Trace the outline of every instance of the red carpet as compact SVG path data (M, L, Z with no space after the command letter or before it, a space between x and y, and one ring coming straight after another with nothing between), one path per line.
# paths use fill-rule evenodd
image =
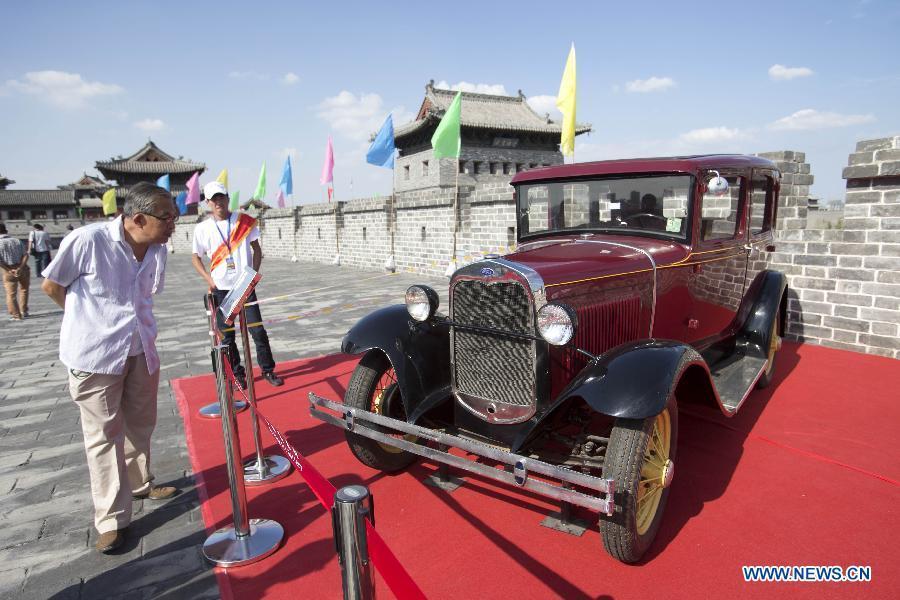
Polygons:
M900 361L811 346L785 343L778 360L776 381L769 389L753 393L737 417L728 420L716 411L692 405L681 411L678 467L663 524L653 550L642 565L624 566L605 555L595 523L580 539L538 526L555 507L542 499L472 477L451 495L420 483L436 466L421 462L402 475L387 476L364 467L351 456L340 431L308 416L307 391L340 400L356 359L332 355L281 365L286 384L280 389L257 383L261 410L312 463L337 486L362 482L374 492L378 531L429 598L722 598L727 597L894 598L900 586L900 455L896 443L900 421ZM279 520L287 532L283 547L259 564L218 573L223 598L340 598L341 584L328 515L296 472L278 483L248 490L250 518L263 517ZM185 422L190 455L201 493L203 516L209 531L232 523L220 422L196 417L199 407L214 400L214 380L208 376L173 381ZM870 565L871 583L746 583L741 572L741 565ZM247 412L238 417L245 457L253 452ZM263 437L270 453L280 452L264 429ZM392 597L384 582L377 580L379 597Z

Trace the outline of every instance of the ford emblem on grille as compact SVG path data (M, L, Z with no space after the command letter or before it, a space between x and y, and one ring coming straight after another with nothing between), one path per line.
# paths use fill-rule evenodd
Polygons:
M484 267L480 269L480 274L483 276L490 277L495 275L495 271L492 268Z

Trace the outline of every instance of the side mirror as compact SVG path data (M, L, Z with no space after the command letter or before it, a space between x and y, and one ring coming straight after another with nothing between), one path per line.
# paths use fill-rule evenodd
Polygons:
M720 176L719 172L713 170L712 173L715 173L715 177L710 180L707 185L708 192L720 196L724 194L728 189L729 185L726 179Z

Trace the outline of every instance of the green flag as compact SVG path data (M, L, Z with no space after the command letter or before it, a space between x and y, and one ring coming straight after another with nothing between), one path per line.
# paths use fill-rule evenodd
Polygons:
M460 125L461 103L461 92L458 92L439 124L431 140L433 150L434 158L439 159L443 157L449 157L458 158L460 154Z
M229 210L232 212L239 210L240 206L239 199L240 194L240 190L236 190L233 194L230 195L230 203Z
M261 169L256 189L251 197L263 201L266 193L266 163L264 162Z

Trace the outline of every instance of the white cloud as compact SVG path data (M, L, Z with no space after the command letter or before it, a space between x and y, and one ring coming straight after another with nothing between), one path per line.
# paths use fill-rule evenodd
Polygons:
M261 81L269 79L269 74L252 71L232 71L228 73L228 77L234 79L243 80L252 79Z
M769 128L775 130L811 130L843 127L873 122L877 119L871 114L861 115L843 115L838 113L808 109L803 109L770 124Z
M668 77L656 77L655 76L647 79L630 81L625 84L626 91L634 93L641 93L660 92L675 86L676 82L672 79Z
M21 93L33 95L57 107L67 109L75 109L85 107L90 99L101 96L115 95L124 92L123 88L115 84L86 81L78 74L52 70L27 72L24 77L24 81L14 80L9 80L5 83L7 88Z
M148 118L135 122L133 125L137 128L145 132L154 132L159 131L165 128L165 123L160 119L155 119Z
M769 68L768 72L770 79L778 81L781 80L789 80L801 77L807 77L815 74L812 70L806 67L787 67L779 64L775 64Z
M556 96L548 95L538 95L536 96L528 97L527 102L535 112L541 116L549 113L552 119L562 119L562 114L556 105Z
M441 89L450 89L456 91L497 95L509 95L502 84L471 83L464 81L451 85L445 79L435 84L435 87Z
M281 78L281 82L286 85L294 85L298 83L300 79L299 76L292 72L288 72Z
M370 135L378 131L388 113L392 113L395 127L411 120L415 116L401 107L396 107L390 110L386 108L380 95L375 93L364 93L357 95L343 89L337 96L325 98L317 107L318 111L317 116L328 123L339 134L354 141L367 144Z
M710 144L736 140L745 136L739 129L734 129L723 126L718 127L702 128L692 130L680 135L678 140L690 144Z

